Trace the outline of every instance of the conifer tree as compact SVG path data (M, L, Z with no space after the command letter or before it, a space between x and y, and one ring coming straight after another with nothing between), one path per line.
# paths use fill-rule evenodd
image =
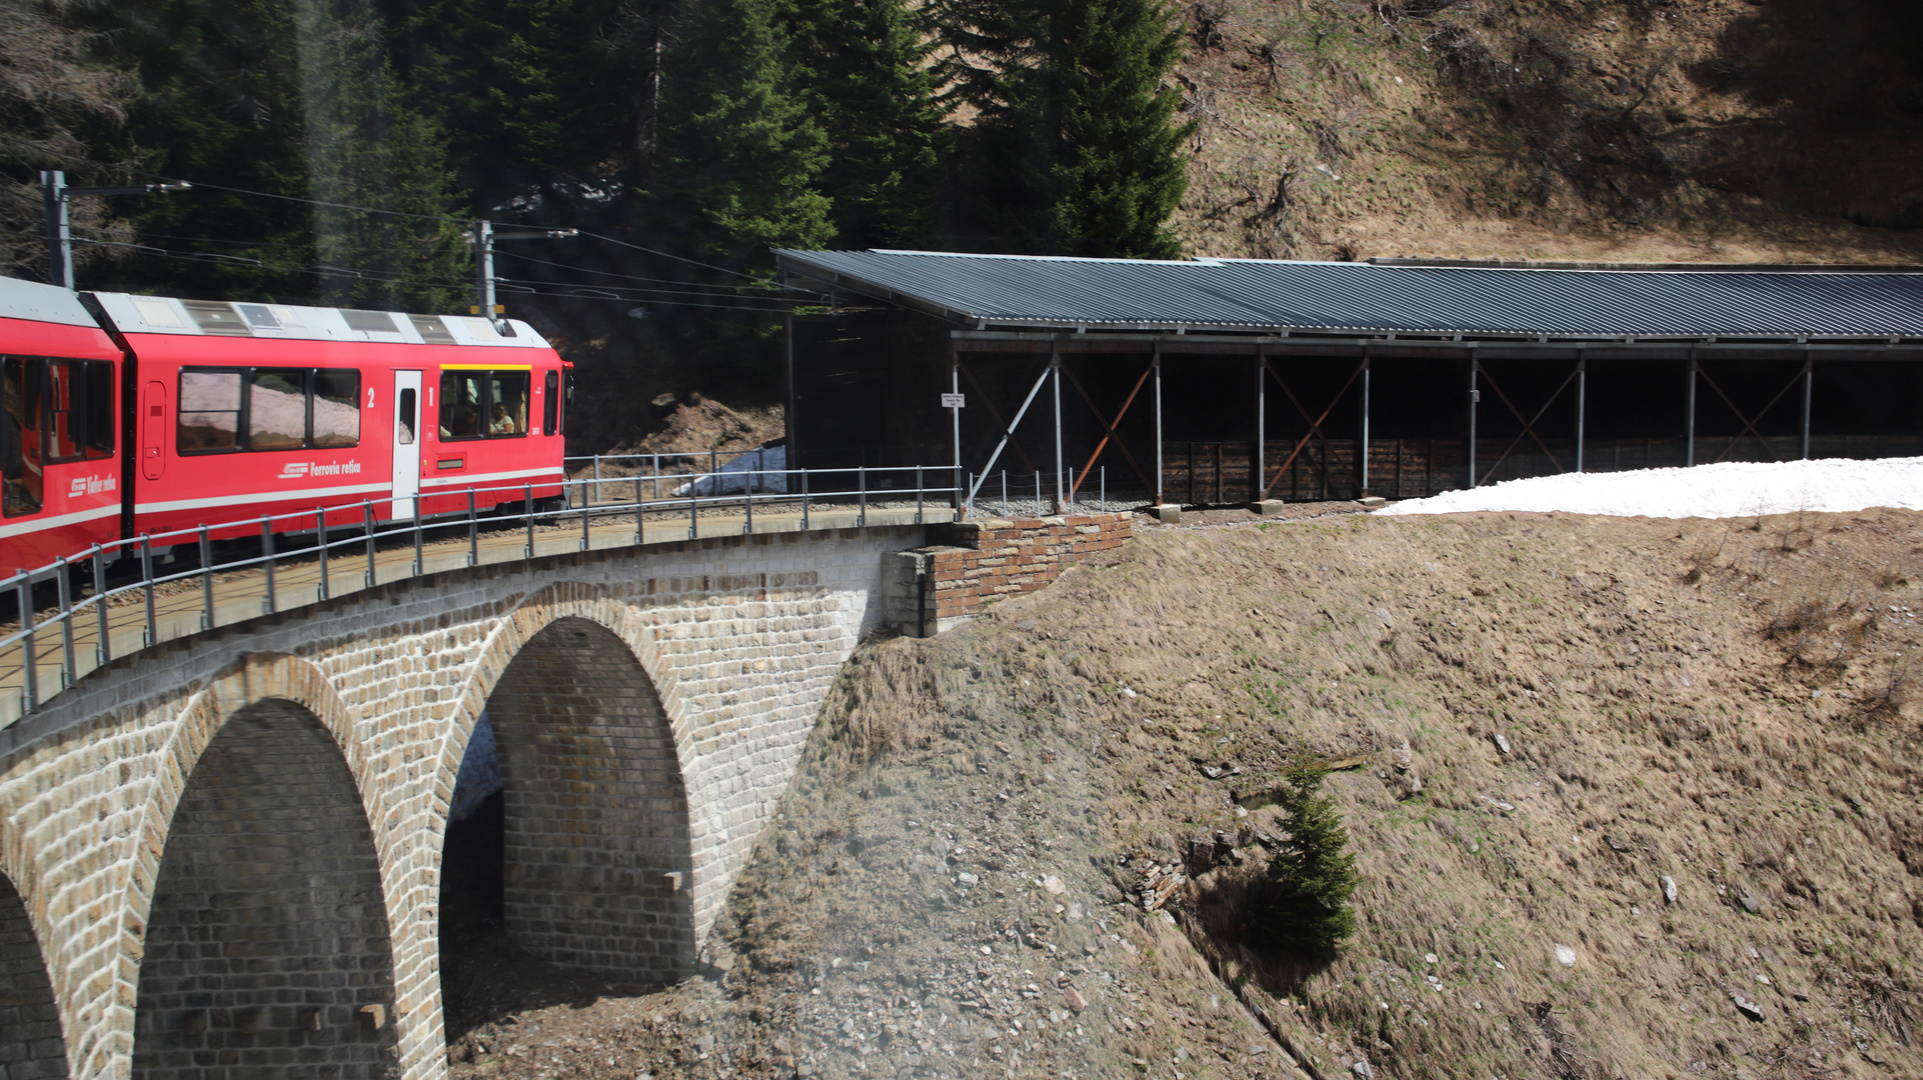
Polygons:
M829 198L817 189L818 178L830 160L826 138L798 87L789 43L775 0L706 0L682 29L680 43L665 72L661 142L650 193L657 230L681 230L681 245L704 253L704 261L767 262L767 248L779 246L821 247L832 235Z
M851 248L909 246L931 242L937 229L941 180L939 152L947 110L937 98L936 79L926 60L937 46L899 0L797 0L795 7L796 47L805 81L819 107L820 122L828 139L830 158L819 179L819 188L833 200L838 244Z
M962 178L975 232L1028 251L1094 256L1170 258L1179 254L1179 246L1164 224L1186 188L1182 144L1194 128L1173 123L1180 95L1164 82L1181 54L1181 38L1161 0L950 0L940 11L951 53L943 67L956 95L980 111Z
M1353 854L1346 851L1348 834L1332 801L1321 789L1326 771L1304 760L1289 769L1277 803L1282 812L1279 824L1288 832L1288 844L1274 854L1269 866L1270 891L1252 920L1258 933L1284 948L1309 957L1327 957L1355 931L1355 916L1349 900L1359 880Z

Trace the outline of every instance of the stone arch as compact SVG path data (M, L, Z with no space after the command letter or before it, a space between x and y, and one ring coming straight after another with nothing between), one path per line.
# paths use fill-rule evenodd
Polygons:
M64 1080L69 1074L66 1049L53 987L28 910L8 877L0 874L0 1080Z
M335 736L308 707L285 698L266 697L231 710L214 705L189 710L182 727L208 724L214 733L185 731L174 761L192 755L191 769L182 769L148 898L134 1021L133 1075L138 1078L198 1077L212 1080L269 1074L381 1077L398 1070L392 950L378 854L358 786Z
M560 966L625 980L667 982L691 971L695 950L692 839L682 751L669 705L628 640L583 611L599 605L524 605L482 662L442 762L448 794L478 713L486 708L492 721L503 787L504 911L507 934L522 948Z

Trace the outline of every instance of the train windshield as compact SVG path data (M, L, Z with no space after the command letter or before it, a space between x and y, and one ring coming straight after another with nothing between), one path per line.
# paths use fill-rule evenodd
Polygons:
M531 369L522 368L493 370L456 369L443 371L440 386L440 412L439 433L443 440L524 436L528 431Z

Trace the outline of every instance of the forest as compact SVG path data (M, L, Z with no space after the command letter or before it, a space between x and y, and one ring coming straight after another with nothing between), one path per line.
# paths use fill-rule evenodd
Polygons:
M516 0L1 0L0 273L45 277L40 170L62 169L75 187L188 181L188 192L72 199L79 288L457 312L476 302L470 220L581 232L571 239L498 245L499 301L521 318L533 298L552 323L649 323L649 347L750 378L764 367L787 298L770 280L772 247L927 247L1105 256L1174 257L1180 248L1165 225L1185 186L1179 94L1169 82L1183 39L1160 0L940 0Z

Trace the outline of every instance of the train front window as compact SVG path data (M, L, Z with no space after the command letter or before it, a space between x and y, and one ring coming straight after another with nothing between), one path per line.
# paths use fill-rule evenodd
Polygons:
M481 413L483 398L484 373L476 371L444 371L441 378L439 408L439 435L445 439L473 438L482 436Z
M242 373L235 371L197 371L189 369L181 372L178 401L177 447L181 452L231 450L239 448L241 408Z
M41 461L38 383L44 376L45 361L37 358L6 357L0 367L0 489L0 509L8 518L38 513L44 503L44 475Z
M314 372L313 381L311 445L317 448L352 448L358 444L360 413L360 372L355 369L321 369Z
M491 373L490 383L492 390L489 415L489 435L496 436L526 435L530 378L528 372L498 371Z
M443 439L499 438L525 436L529 430L531 371L527 369L477 370L443 370L441 383L439 431Z

